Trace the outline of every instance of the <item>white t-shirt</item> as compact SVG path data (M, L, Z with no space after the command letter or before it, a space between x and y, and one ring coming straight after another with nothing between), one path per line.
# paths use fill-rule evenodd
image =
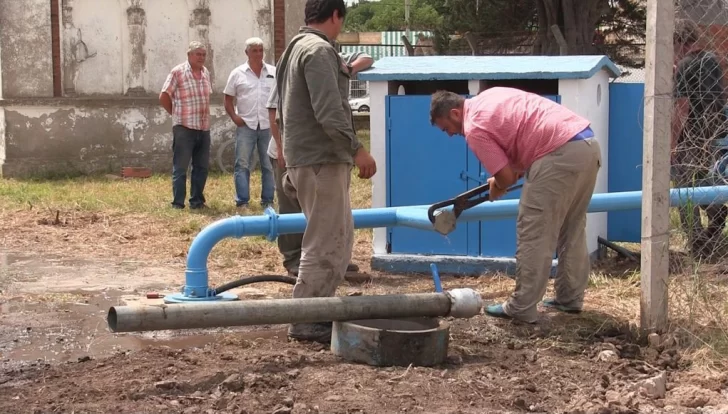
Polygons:
M274 83L271 89L271 92L267 101L266 106L267 109L277 109L277 104L278 96L276 84ZM272 135L271 137L267 151L267 154L273 159L277 160L277 145L274 137Z
M225 95L233 96L237 99L236 106L236 112L243 120L247 126L253 129L260 127L261 130L270 128L268 111L265 105L271 90L275 83L275 66L263 62L263 67L261 71L260 77L257 77L247 62L236 68L230 73L224 92Z
M371 56L363 52L356 52L354 53L341 53L339 54L344 61L347 65L351 65L355 60L361 57L369 57ZM274 81L266 106L269 109L277 109L277 103L278 99L277 88ZM269 144L268 148L267 153L270 157L277 160L277 145L274 137L272 137ZM357 79L355 77L351 79Z

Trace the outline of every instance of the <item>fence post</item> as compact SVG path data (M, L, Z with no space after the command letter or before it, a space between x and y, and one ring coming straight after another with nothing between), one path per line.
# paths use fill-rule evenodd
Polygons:
M668 309L669 232L670 144L672 107L674 7L673 1L657 0L647 0L646 64L643 159L643 180L641 260L641 327L647 331L662 332L667 329Z

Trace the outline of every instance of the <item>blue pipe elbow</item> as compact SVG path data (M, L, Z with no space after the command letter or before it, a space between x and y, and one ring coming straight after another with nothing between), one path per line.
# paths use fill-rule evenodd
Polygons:
M191 299L196 298L206 298L213 295L209 291L208 280L207 261L209 254L214 246L226 237L242 237L246 232L246 222L241 216L234 216L214 222L200 231L191 244L187 257L186 282L182 292L183 296ZM266 232L268 227L266 222Z
M262 216L254 216L248 217L234 216L214 222L203 229L192 242L188 253L185 285L182 291L182 297L192 300L206 298L213 298L216 293L209 288L209 278L207 266L208 257L214 246L225 238L239 238L247 236L265 236L270 240L274 240L281 229L292 230L296 228L305 228L305 217L301 214L296 217L286 217L287 220L280 220L277 214L269 207Z

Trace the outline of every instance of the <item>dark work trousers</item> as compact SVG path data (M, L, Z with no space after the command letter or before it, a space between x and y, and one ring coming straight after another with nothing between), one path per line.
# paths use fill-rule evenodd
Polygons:
M283 264L288 272L297 273L300 263L302 247L303 233L287 234L278 236L277 240L279 249L284 258ZM279 214L303 213L301 207L297 199L289 197L283 190L282 180L283 174L287 171L285 167L281 168L276 159L269 157L270 162L273 167L275 179L275 190L278 200Z
M192 165L189 203L191 208L200 208L205 204L204 190L208 174L210 147L210 131L194 130L176 124L173 128L173 198L172 205L183 208L185 204L187 170L191 161Z

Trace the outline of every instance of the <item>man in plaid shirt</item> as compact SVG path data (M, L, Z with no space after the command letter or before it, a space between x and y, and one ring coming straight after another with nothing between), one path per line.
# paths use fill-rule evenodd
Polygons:
M171 204L175 208L183 209L185 205L186 189L186 172L191 160L192 164L190 192L190 209L205 208L204 188L208 174L210 145L210 103L211 87L209 71L204 66L206 58L206 47L200 42L194 41L189 44L187 61L174 67L168 76L162 88L159 99L161 104L173 119L173 200Z

